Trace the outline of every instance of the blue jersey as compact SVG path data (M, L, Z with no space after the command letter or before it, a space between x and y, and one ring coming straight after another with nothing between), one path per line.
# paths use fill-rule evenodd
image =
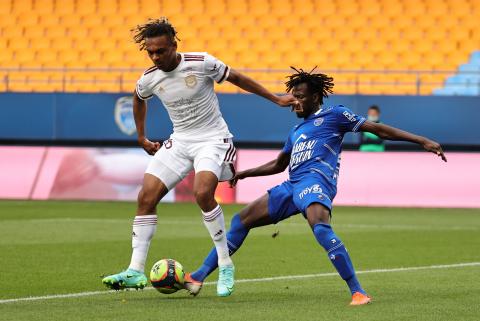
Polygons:
M325 107L321 109L307 118L301 123L295 126L291 131L282 151L291 155L289 167L289 173L290 181L294 183L300 181L303 176L310 173L317 173L323 176L331 189L336 191L336 187L339 171L342 145L344 134L348 132L356 132L366 119L356 115L349 109L341 105L331 107Z

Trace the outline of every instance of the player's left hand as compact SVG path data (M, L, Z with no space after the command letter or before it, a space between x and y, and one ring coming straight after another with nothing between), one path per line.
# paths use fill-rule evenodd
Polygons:
M443 161L447 162L447 159L440 144L436 142L429 139L425 139L425 140L422 144L423 148L427 151L434 153L442 159Z
M286 107L292 107L298 104L298 100L295 98L290 94L285 94L287 95L277 96L276 102L279 106Z
M229 184L231 188L235 187L238 181L245 178L244 172L237 172L233 178L229 181Z

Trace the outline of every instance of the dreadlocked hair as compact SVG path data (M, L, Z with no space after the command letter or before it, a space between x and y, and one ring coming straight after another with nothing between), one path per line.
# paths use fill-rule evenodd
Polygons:
M166 17L162 17L158 19L150 19L144 24L138 25L132 29L134 42L139 44L140 50L146 49L146 45L145 42L146 38L150 38L165 35L167 35L172 42L176 40L180 40L177 36L177 32L173 26Z
M334 88L333 78L321 73L312 73L318 67L316 66L309 72L290 66L296 73L286 77L290 79L284 84L287 86L287 92L289 92L296 86L302 83L306 83L311 93L318 93L320 97L320 103L323 104L323 98L328 98L329 94L333 94L333 86Z

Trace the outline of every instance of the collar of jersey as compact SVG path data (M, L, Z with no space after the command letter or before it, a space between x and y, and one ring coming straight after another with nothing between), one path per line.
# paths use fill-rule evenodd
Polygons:
M321 107L318 111L308 116L305 120L305 121L315 118L321 114L325 111L326 111L325 109Z

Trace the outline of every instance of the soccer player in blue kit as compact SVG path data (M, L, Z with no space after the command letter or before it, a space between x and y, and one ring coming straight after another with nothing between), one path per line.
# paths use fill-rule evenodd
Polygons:
M272 175L282 172L289 166L289 180L270 189L267 193L248 205L233 217L227 237L229 249L232 255L240 247L251 229L256 227L275 224L301 212L307 220L317 241L325 250L330 260L339 274L349 287L352 297L351 305L361 305L370 303L371 299L359 283L349 255L342 241L334 232L330 223L332 202L337 192L336 188L339 171L343 136L348 132L364 131L373 133L383 139L413 142L420 145L427 151L434 153L446 161L445 156L440 145L430 139L412 134L386 125L369 121L341 105L330 107L323 107L323 98L327 98L333 87L333 79L320 73L307 72L293 68L295 72L286 83L287 89L299 101L292 109L304 121L293 127L282 150L276 159L258 167L238 172L231 182L233 187L239 179L250 177ZM217 253L213 248L200 268L195 272L186 274L185 287L193 296L200 292L204 279L217 268Z

